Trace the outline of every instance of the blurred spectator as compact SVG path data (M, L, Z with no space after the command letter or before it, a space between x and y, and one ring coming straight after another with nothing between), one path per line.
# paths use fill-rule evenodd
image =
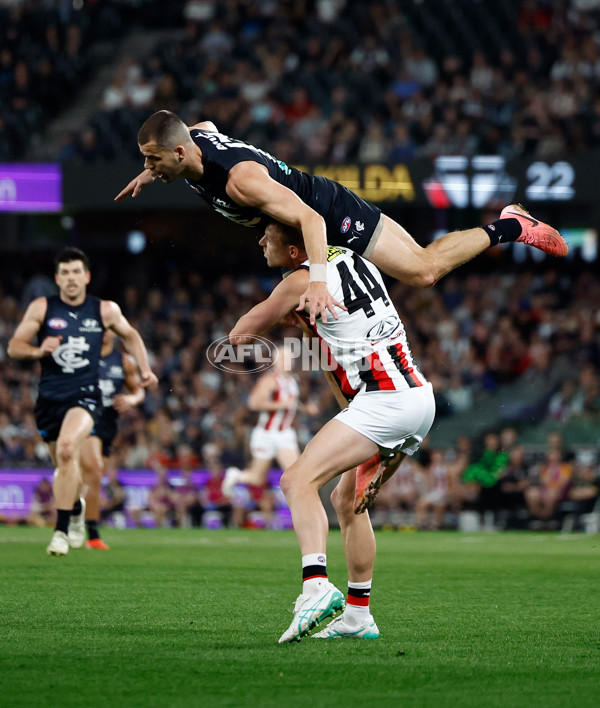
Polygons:
M423 466L423 481L424 489L415 503L416 522L417 528L433 530L442 528L444 521L444 516L449 504L449 483L448 466L444 458L443 451L435 449L430 452L429 463Z
M166 468L156 467L157 480L150 490L148 497L148 509L153 517L157 527L162 528L170 527L173 524L175 511L175 493L173 485L169 481Z
M537 468L537 473L531 480L531 484L525 491L525 498L532 515L540 522L550 521L554 516L560 503L566 499L572 474L572 464L564 461L560 450L555 448L547 450L544 461Z
M54 526L56 514L53 500L52 481L48 478L43 478L34 489L29 513L26 520L29 525L38 526Z
M264 2L227 5L226 13L214 1L174 1L160 7L163 23L178 22L179 37L155 45L141 59L120 66L102 98L100 113L91 120L104 149L90 154L96 161L120 154L136 155L130 142L143 118L158 108L170 108L196 122L200 118L213 120L220 130L251 142L285 160L382 161L383 140L372 138L357 151L357 138L380 128L369 128L375 115L387 122L389 139L394 126L403 123L426 157L455 152L468 155L480 150L553 159L566 152L580 152L599 142L597 85L600 75L598 40L600 14L592 8L542 2L494 3L486 7L487 23L468 0L428 3L370 3L366 1L297 4ZM0 54L0 96L4 110L0 119L1 148L10 159L24 151L29 140L39 139L40 123L66 106L98 64L94 52L96 40L120 37L132 23L151 24L156 14L119 0L108 0L58 12L48 3L25 3L18 13L0 7L2 50ZM501 46L489 36L488 26L503 27ZM72 150L62 147L62 159L77 159ZM405 161L414 156L402 151L391 159ZM470 33L465 16L478 31Z
M224 495L222 488L225 470L221 460L221 452L218 446L213 443L209 443L203 447L204 464L210 475L208 481L201 490L200 497L205 517L203 521L204 525L209 526L215 521L227 527L231 526L233 510L230 499Z
M201 522L203 509L200 500L199 490L192 478L192 474L194 467L194 460L196 468L198 465L198 461L193 454L192 450L186 445L180 445L179 461L182 478L180 484L174 485L173 500L175 512L175 525L179 527L188 528L195 526L200 526Z
M399 528L406 527L414 527L416 522L415 515L415 506L420 493L424 488L424 482L422 469L420 465L410 457L406 457L396 472L382 487L376 498L372 514L374 526L381 526L392 525Z
M499 493L498 506L504 513L504 527L509 528L522 528L527 517L526 511L527 507L525 495L530 483L528 476L529 468L525 461L525 450L523 446L516 446L510 450L508 463L499 480Z
M573 526L580 523L580 516L591 513L595 508L600 495L600 470L597 465L597 454L589 449L578 453L574 466L566 499L570 502L568 510L573 515Z

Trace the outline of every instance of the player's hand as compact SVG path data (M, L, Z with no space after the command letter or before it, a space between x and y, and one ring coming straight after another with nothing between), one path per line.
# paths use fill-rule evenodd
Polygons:
M134 198L138 195L143 187L153 182L156 177L149 169L146 169L135 178L115 197L114 201L121 202L130 196Z
M135 405L132 401L132 397L126 394L117 394L114 398L113 403L113 407L120 415L132 409Z
M61 342L63 338L61 334L60 336L50 336L45 338L42 342L39 348L42 357L51 354L59 347Z
M144 372L140 372L141 381L142 387L152 390L156 389L158 386L158 379L156 375L150 370Z
M347 312L347 308L332 297L328 290L325 282L318 281L314 281L309 283L307 290L300 296L299 305L296 309L298 312L304 310L307 303L310 305L309 316L310 324L314 325L316 320L316 316L320 315L323 323L327 323L327 309L330 312L334 319L338 320L338 315L334 308L337 307Z
M230 344L234 346L241 345L249 344L255 341L255 337L251 335L241 334L243 335L233 334L229 334L229 340Z

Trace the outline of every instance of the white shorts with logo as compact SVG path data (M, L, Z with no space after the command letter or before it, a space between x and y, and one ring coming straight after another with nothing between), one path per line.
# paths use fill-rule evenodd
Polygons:
M294 428L288 428L282 431L274 430L266 430L263 428L255 427L251 433L250 442L250 447L252 456L260 459L271 459L275 458L279 450L286 449L298 449L298 444L296 432Z
M408 389L404 391L391 391L361 392L357 394L348 407L335 416L336 419L352 428L377 444L382 453L404 452L410 456L417 451L430 429L435 416L435 401L431 383L422 386Z

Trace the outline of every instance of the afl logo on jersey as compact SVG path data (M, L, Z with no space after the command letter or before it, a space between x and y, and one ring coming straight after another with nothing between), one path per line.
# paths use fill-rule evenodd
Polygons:
M48 326L53 329L64 329L68 326L66 321L61 318L56 317L48 320Z
M348 216L344 218L344 219L341 226L341 233L345 233L344 234L348 232L351 226L351 220Z

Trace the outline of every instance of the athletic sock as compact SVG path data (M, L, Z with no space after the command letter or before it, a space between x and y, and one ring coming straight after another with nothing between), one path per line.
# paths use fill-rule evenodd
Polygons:
M82 510L82 506L80 498L78 498L76 502L74 504L71 512L73 516L77 516L81 514Z
M65 510L61 509L57 509L57 519L55 529L56 531L60 531L66 534L68 531L68 527L71 514L71 510L69 509Z
M370 609L369 607L372 579L368 581L362 582L348 582L348 592L346 606L344 613L346 616L359 621L364 619L370 615Z
M302 556L303 593L312 593L319 589L328 579L326 567L326 554L322 553L315 553Z
M99 539L100 537L98 529L98 520L87 520L85 521L88 537L88 539L91 540Z
M522 227L517 218L500 219L488 225L482 227L490 239L490 246L494 246L500 243L514 242L519 238L522 232Z

